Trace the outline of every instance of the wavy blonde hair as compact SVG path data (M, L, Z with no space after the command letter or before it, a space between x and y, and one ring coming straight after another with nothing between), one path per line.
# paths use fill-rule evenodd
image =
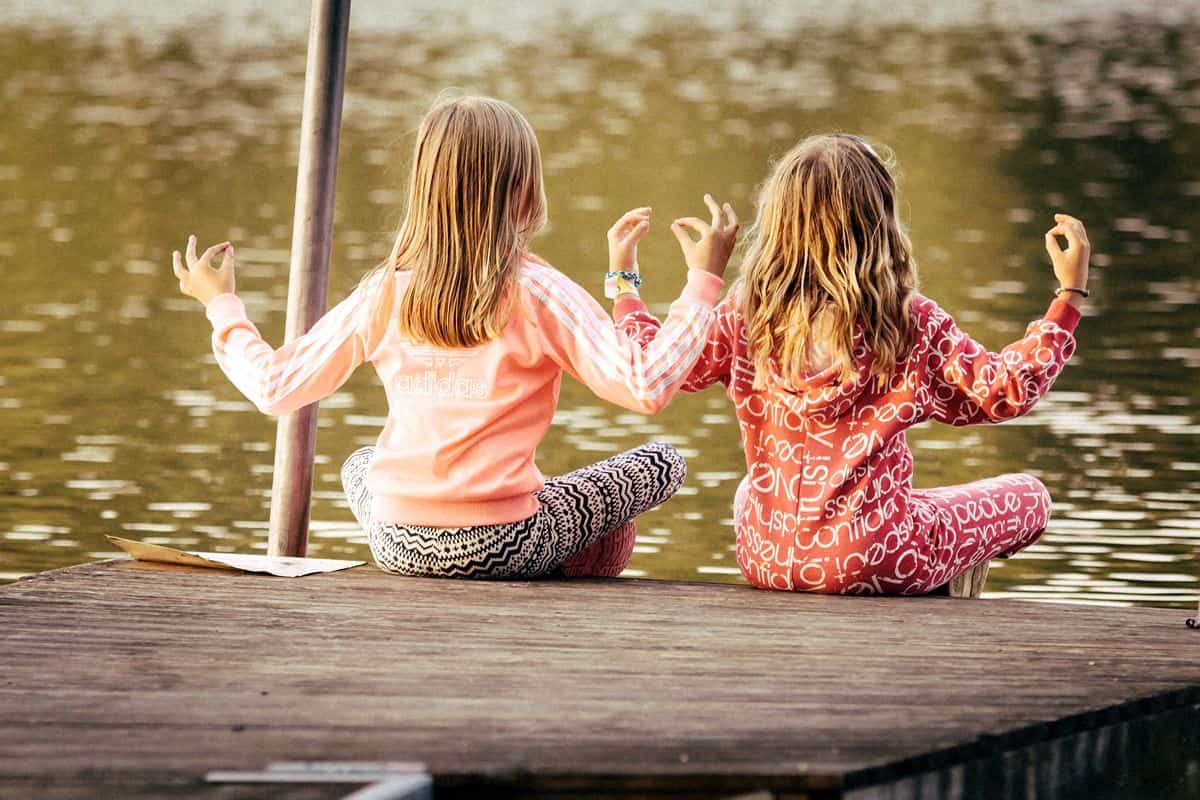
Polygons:
M444 347L473 347L499 335L507 319L506 291L520 259L527 254L530 241L547 222L540 153L535 133L526 119L511 105L488 97L441 95L422 119L416 138L406 212L389 257L366 278L382 281L377 309L391 308L393 281L387 280L396 269L413 273L395 314L399 332L413 341Z
M826 349L843 382L854 378L855 333L860 329L872 358L869 374L882 382L906 356L912 341L910 298L916 287L916 271L909 240L898 218L896 185L887 162L861 138L843 134L806 137L779 161L760 191L757 216L739 279L731 291L746 322L750 354L756 366L755 389L765 388L774 362L783 380L797 380L808 371L814 341Z

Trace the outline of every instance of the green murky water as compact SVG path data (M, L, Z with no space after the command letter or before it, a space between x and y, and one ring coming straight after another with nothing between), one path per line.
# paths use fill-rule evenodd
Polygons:
M1029 26L993 11L900 14L878 3L878 14L825 19L816 6L781 17L764 4L733 5L715 17L651 1L616 17L597 10L429 10L390 15L384 4L358 2L354 14L340 172L331 300L344 295L387 250L396 221L411 130L434 93L448 84L499 96L521 107L540 133L552 220L537 249L559 268L599 292L606 226L628 206L652 204L661 223L642 252L648 299L662 310L680 285L682 265L664 221L699 210L703 191L730 198L746 217L768 161L806 133L836 129L860 132L893 146L901 165L905 208L927 293L941 301L978 340L998 349L1044 309L1052 283L1040 236L1058 209L1087 221L1095 248L1093 302L1079 332L1080 352L1047 400L1030 417L997 428L913 430L918 486L960 482L1018 469L1040 474L1056 499L1056 515L1043 541L992 574L993 595L1183 606L1195 598L1200 527L1199 383L1200 19L1181 5L1066 5L1048 25L1029 7ZM83 16L66 2L6 14L0 30L0 432L0 579L111 555L106 532L199 549L263 548L275 426L246 403L213 365L200 307L176 295L167 256L190 232L239 244L239 289L267 337L278 343L283 325L306 5L295 1L228 19L222 2L177 19L163 9L134 20L101 4ZM720 391L681 398L660 416L645 418L602 403L568 380L555 424L538 455L543 471L554 474L654 437L676 443L690 459L692 473L681 495L643 520L631 575L735 582L729 504L743 468L733 416ZM311 550L318 555L368 557L365 544L341 498L336 468L350 451L374 440L386 403L369 369L322 405Z

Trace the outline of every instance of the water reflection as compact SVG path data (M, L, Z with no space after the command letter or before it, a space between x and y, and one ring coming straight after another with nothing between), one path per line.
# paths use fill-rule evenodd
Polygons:
M356 9L340 172L332 295L341 297L385 251L397 218L408 132L435 91L451 83L506 97L525 111L541 135L553 219L539 252L577 279L598 288L607 224L624 208L650 203L660 221L694 211L702 191L719 191L747 213L769 159L807 132L842 128L868 133L896 150L924 287L979 338L995 347L1016 336L1045 306L1051 281L1040 238L1050 213L1063 207L1090 222L1095 249L1096 291L1076 362L1033 416L1000 428L914 430L918 486L958 482L1026 468L1044 477L1058 504L1044 541L995 570L994 595L1103 603L1184 604L1195 598L1200 517L1200 456L1197 445L1200 285L1192 223L1200 184L1200 23L1174 5L1029 31L978 11L950 19L909 19L889 8L872 29L846 19L814 27L819 8L782 16L733 5L717 23L679 28L674 12L649 4L619 21L554 14L508 22L496 37L491 12L448 14L454 24L417 25L412 16L377 24L379 11ZM207 325L192 301L173 296L166 255L186 233L238 241L241 295L268 338L281 336L304 39L281 13L272 36L237 35L217 57L182 20L165 19L147 29L27 20L1 25L0 94L15 112L0 117L0 259L6 286L0 321L0 579L114 553L103 533L225 551L263 549L274 427L228 385L206 352ZM646 418L604 404L570 382L538 460L546 472L558 472L654 437L673 442L691 459L691 475L679 498L644 519L630 575L736 582L728 508L743 466L729 407L719 392L683 398L658 417ZM373 376L364 371L322 406L311 541L314 554L366 558L365 544L340 496L337 465L352 449L372 441L386 408ZM644 248L648 300L662 312L679 282L680 262L664 225Z

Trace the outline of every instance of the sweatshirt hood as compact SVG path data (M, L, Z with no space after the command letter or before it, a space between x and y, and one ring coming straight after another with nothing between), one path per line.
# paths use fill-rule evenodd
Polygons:
M853 375L848 381L841 380L837 365L797 378L785 379L780 375L776 361L772 358L769 364L768 392L799 416L830 425L856 407L860 397L870 389L876 379L870 375L874 359L865 345L862 330L855 334L853 354Z

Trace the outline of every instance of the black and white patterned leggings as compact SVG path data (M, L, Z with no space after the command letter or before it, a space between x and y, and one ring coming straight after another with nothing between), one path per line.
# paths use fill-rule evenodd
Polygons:
M604 539L628 539L623 558L627 562L633 538L633 518L665 502L678 490L687 472L684 458L669 444L653 442L545 482L544 488L535 493L541 508L530 518L511 523L460 528L442 528L381 522L371 518L372 495L366 484L367 469L374 455L374 447L361 448L348 458L342 468L343 484L351 509L365 532L376 564L386 571L412 576L486 578L535 578L565 568L566 574L615 574L625 565L622 561L613 572L570 571L572 560L590 550L603 549Z

